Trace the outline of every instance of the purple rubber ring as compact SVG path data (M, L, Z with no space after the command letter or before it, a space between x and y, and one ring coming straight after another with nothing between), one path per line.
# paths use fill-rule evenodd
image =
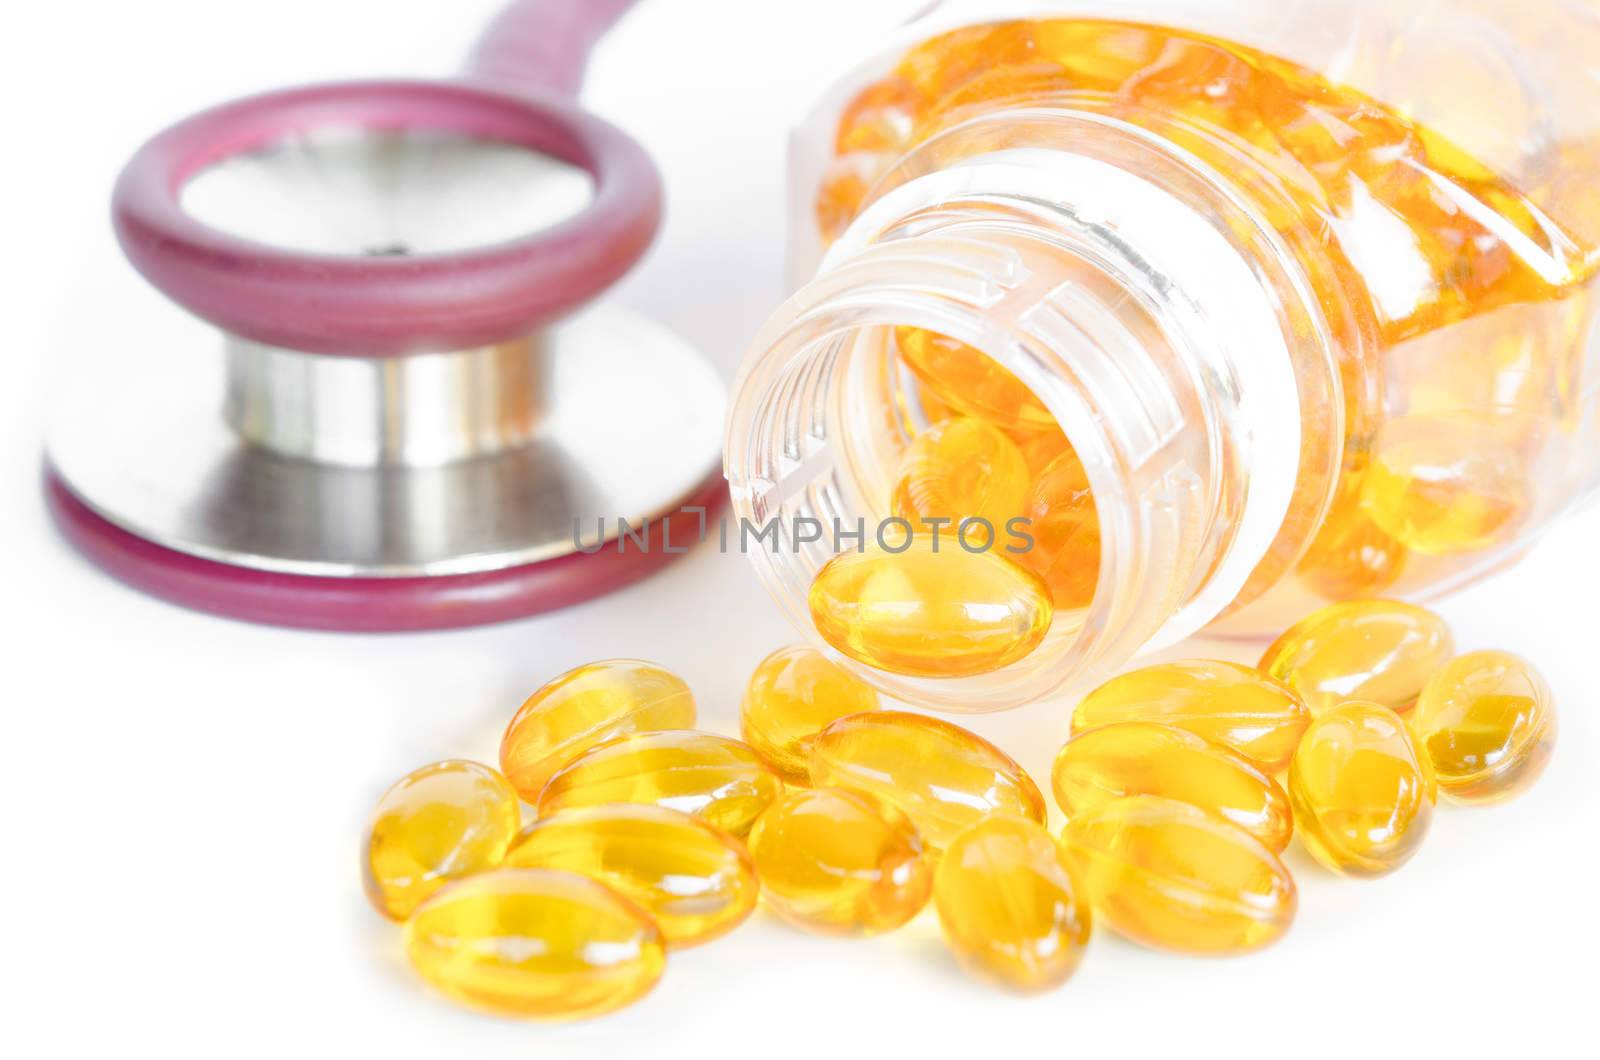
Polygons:
M124 252L146 278L187 310L229 332L263 343L317 353L374 357L493 344L524 334L591 299L626 273L643 255L660 224L660 178L643 149L623 132L561 99L523 97L462 83L387 80L290 89L230 103L189 118L159 134L140 149L119 177L113 197L113 221ZM517 240L459 252L402 257L365 257L291 251L231 235L198 222L180 206L181 189L195 173L211 164L307 129L340 125L377 129L426 129L510 142L545 152L586 170L595 182L594 196L584 210L563 222Z
M621 538L592 553L577 552L550 560L481 573L422 577L356 578L298 575L252 569L209 560L160 546L104 519L76 496L46 462L43 485L47 506L59 531L80 552L104 570L135 588L185 607L247 621L298 628L353 632L395 632L466 627L510 620L570 606L619 589L661 569L697 539L698 532L729 499L720 472L708 477L683 503L683 509L649 522L645 550Z

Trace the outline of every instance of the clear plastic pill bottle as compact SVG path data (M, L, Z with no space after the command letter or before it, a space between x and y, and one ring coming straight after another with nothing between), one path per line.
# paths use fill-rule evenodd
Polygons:
M1325 601L1381 594L1425 601L1514 561L1552 520L1584 498L1600 478L1600 335L1595 308L1600 228L1600 8L1573 0L1088 0L1018 3L947 0L885 39L862 42L793 134L793 264L797 290L757 335L741 369L724 457L737 517L779 526L777 545L748 550L772 595L808 631L807 588L837 542L799 540L796 517L870 527L887 517L897 466L912 438L949 407L1015 384L1060 427L1092 491L1099 550L1090 593L1057 609L1048 637L1032 653L996 673L932 680L854 669L889 694L941 709L993 711L1050 695L1199 630L1266 633ZM910 354L938 347L944 359L931 367ZM1032 424L1006 423L1022 445Z

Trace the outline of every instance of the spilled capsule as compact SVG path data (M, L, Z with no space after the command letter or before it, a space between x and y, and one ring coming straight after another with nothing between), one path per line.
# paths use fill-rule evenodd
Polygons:
M761 880L763 900L774 913L800 926L831 933L874 934L897 928L920 912L933 889L929 855L913 823L900 809L866 792L820 787L790 791L763 814L750 833L748 846Z
M621 659L597 662L574 668L540 688L522 704L505 731L500 750L501 769L524 800L535 803L546 782L556 771L590 747L621 734L648 730L690 728L695 722L695 704L687 685L676 675L652 663Z
M936 546L929 536L917 535L897 553L880 548L838 553L816 574L807 598L814 627L829 644L854 660L892 673L928 677L966 676L998 670L1028 655L1041 643L1050 626L1052 607L1048 589L1036 575L1005 558L998 548L970 553L945 534Z
M834 722L815 739L809 773L813 784L866 791L898 806L908 814L929 846L940 850L964 830L990 814L1012 814L1043 824L1047 811L1040 791L1022 767L997 747L968 730L936 718L900 711L883 711L846 717Z
M1153 723L1130 722L1107 725L1075 734L1059 751L1052 770L1052 784L1058 805L1069 819L1108 801L1131 795L1154 795L1192 804L1225 818L1257 838L1274 853L1282 853L1293 834L1293 819L1286 793L1273 778L1239 754L1182 729Z
M1353 701L1324 712L1308 727L1289 769L1289 792L1297 829L1306 848L1318 861L1334 871L1353 876L1380 876L1396 870L1416 853L1429 827L1436 798L1436 785L1429 763L1417 752L1403 718L1381 704Z
M1107 801L1071 819L1062 839L1100 921L1128 939L1151 947L1195 954L1221 955L1260 949L1287 932L1297 909L1297 891L1292 876L1275 854L1244 830L1195 806L1173 800L1141 795Z
M783 783L749 746L737 740L698 731L668 730L630 734L593 747L552 776L536 800L540 817L568 809L612 803L653 804L696 816L733 836L744 836L755 820L783 792Z
M1042 990L1060 985L1075 972L1090 935L1092 913L1059 845L1041 825L1019 817L997 816L986 818L956 837L939 861L934 880L934 901L946 941L961 963L976 974L1020 990Z
M505 778L493 769L472 761L448 760L420 768L398 781L378 802L369 831L363 877L367 897L383 915L402 921L426 898L454 878L493 867L500 862L521 823L518 797Z
M1430 762L1441 793L1460 802L1491 802L1509 799L1530 787L1544 771L1555 745L1558 727L1553 694L1543 677L1527 661L1504 651L1477 651L1457 657L1435 674L1424 688L1409 721L1418 745Z
M760 890L750 856L736 840L696 817L652 805L614 804L568 810L534 821L520 833L503 863L515 867L561 869L601 881L650 913L669 947L693 946L727 933L748 917L755 907Z
M503 1014L558 1019L594 1016L632 1003L653 987L664 969L665 951L660 933L644 909L593 879L559 870L501 867L456 881L427 900L405 924L407 958L422 977L441 992L468 1004Z
M879 709L878 695L872 688L810 647L792 646L779 649L764 658L751 675L740 707L741 736L760 758L789 782L801 784L809 782L809 760L815 737L823 728L840 717Z
M1109 723L1136 721L1156 722L1186 729L1211 742L1232 749L1271 774L1286 768L1311 716L1304 702L1287 685L1254 669L1221 660L1192 660L1141 668L1116 677L1097 688L1076 707L1070 723L1073 734Z
M1427 680L1454 655L1453 635L1443 619L1426 609L1398 601L1375 599L1332 604L1312 613L1281 635L1264 653L1259 668L1291 687L1315 714L1347 700L1374 702L1401 712L1411 709Z

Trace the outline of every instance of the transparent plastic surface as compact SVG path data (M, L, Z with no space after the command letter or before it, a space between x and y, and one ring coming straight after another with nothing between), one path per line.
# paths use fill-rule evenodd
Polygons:
M906 456L933 424L951 416L981 417L1032 450L1073 456L1070 480L1027 511L1068 524L1048 556L1024 558L1055 590L1055 622L1040 646L996 673L929 680L855 668L890 694L946 709L993 710L1037 698L1203 627L1248 634L1275 631L1320 603L1381 594L1423 601L1511 562L1554 517L1589 494L1600 474L1600 352L1593 309L1600 244L1600 117L1591 86L1600 64L1600 18L1590 6L1553 0L1308 0L1231 4L1171 0L998 4L952 0L882 41L857 41L858 61L830 87L794 135L794 266L800 289L754 340L728 432L727 469L739 515L790 525L799 514L871 526L894 513ZM752 558L802 630L806 589L837 543L784 540Z

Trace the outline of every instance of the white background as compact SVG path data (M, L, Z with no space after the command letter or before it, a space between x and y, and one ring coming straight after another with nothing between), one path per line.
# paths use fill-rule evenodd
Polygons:
M943 952L932 916L870 942L807 937L760 914L729 939L675 956L659 988L634 1008L594 1022L551 1027L471 1014L432 995L403 966L397 929L365 906L356 869L363 822L374 799L400 774L441 756L493 757L501 726L529 690L566 667L603 656L647 656L682 671L698 694L705 728L733 734L742 682L759 657L790 638L741 557L700 552L637 588L565 613L480 630L417 636L334 636L265 629L187 612L124 589L78 559L49 530L37 492L39 441L50 369L73 339L73 320L96 311L73 292L85 263L115 253L105 220L108 189L118 166L145 136L200 105L287 83L356 75L449 73L493 0L102 0L11 5L0 18L0 304L6 309L0 386L0 1005L0 1053L10 1056L120 1054L143 1044L180 1057L355 1052L378 1056L1075 1055L1457 1052L1592 1055L1600 897L1597 510L1567 521L1520 566L1443 604L1464 648L1499 646L1526 654L1546 672L1561 701L1562 741L1546 779L1522 801L1490 810L1441 809L1424 851L1398 875L1372 883L1332 879L1293 849L1303 906L1290 937L1260 955L1218 962L1162 956L1100 935L1069 985L1045 997L1013 998L966 978ZM741 346L782 293L783 101L805 91L838 35L912 5L861 0L648 0L617 32L593 64L589 104L640 136L665 168L670 218L658 247L618 297L676 327L730 372ZM1044 780L1071 704L1063 701L974 722ZM1251 659L1259 644L1187 645L1185 651Z

